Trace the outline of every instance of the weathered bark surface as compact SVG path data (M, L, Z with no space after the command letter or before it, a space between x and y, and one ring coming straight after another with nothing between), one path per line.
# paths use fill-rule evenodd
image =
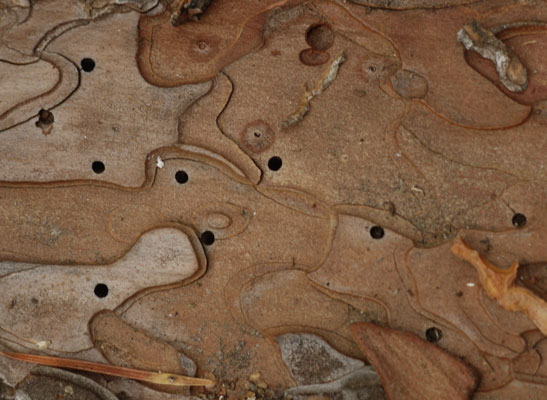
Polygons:
M215 388L191 389L192 396L273 399L285 393L299 399L382 397L377 374L366 362L349 326L363 322L434 342L411 341L415 359L429 360L438 351L447 361L447 373L435 380L435 392L467 397L474 386L471 378L449 383L445 378L464 360L478 379L474 399L542 399L547 397L547 340L536 325L545 305L547 253L547 61L547 5L540 1L410 0L406 1L268 0L214 0L210 2L135 0L0 0L0 339L1 348L183 373L194 361L198 376L217 380ZM0 358L0 377L16 389L0 388L4 396L40 391L58 396L57 380L73 385L90 398L111 395L73 376L35 371L20 363ZM516 261L522 266L497 297L475 268L449 251L457 234L489 264L506 270ZM119 378L98 382L115 397L174 399L176 395ZM397 390L420 393L421 385L407 382ZM374 338L360 334L361 347L372 348ZM390 364L380 351L373 351L376 365ZM533 301L533 313L519 303L522 294ZM392 348L396 340L386 333L382 347ZM391 363L395 375L409 360ZM415 381L427 372L415 370Z

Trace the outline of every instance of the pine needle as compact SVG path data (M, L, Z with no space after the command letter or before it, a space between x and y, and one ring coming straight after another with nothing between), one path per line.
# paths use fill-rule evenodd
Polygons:
M206 379L183 376L175 374L158 372L154 372L123 367L87 361L57 357L37 355L21 353L0 351L0 355L16 360L29 362L41 365L73 369L126 378L142 381L155 384L178 386L205 386L214 385L213 381Z

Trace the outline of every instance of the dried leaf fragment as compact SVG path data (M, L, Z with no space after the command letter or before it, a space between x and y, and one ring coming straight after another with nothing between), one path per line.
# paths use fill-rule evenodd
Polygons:
M547 336L547 302L537 296L527 289L522 287L516 287L514 284L519 266L519 264L516 260L509 269L502 269L492 264L483 257L475 250L470 247L458 236L450 250L458 257L472 264L478 271L480 283L489 297L493 298L504 308L510 311L522 311L529 317L543 334Z

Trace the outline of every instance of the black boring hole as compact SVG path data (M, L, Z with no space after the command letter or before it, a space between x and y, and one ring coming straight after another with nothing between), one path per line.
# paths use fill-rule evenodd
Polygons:
M527 219L525 215L520 213L515 213L512 219L512 223L514 227L520 228L526 225L527 221Z
M428 342L434 343L438 342L442 337L442 331L439 329L435 327L431 327L426 330L425 335L426 338Z
M100 283L96 285L94 289L94 293L97 297L102 298L106 297L108 295L109 289L107 285L102 283Z
M83 58L81 61L81 66L84 72L91 72L95 67L95 62L93 59L89 58Z
M187 173L185 171L181 170L180 170L176 172L175 177L176 181L180 184L184 184L184 183L188 182L189 177Z
M105 170L105 166L103 162L99 161L94 161L92 164L92 169L96 174L100 174L104 172Z
M370 230L370 234L373 239L379 239L383 238L385 233L383 228L379 226L373 226Z
M270 158L268 162L268 168L273 171L278 171L282 166L282 160L281 158L277 156L274 156Z
M207 245L211 245L214 243L215 239L214 233L210 231L204 231L201 236L201 240L203 244Z

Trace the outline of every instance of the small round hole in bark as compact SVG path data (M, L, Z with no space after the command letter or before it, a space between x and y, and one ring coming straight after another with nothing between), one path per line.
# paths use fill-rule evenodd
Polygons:
M52 124L54 121L54 117L52 113L49 110L41 109L38 114L38 118L39 118L38 122L36 122L36 126Z
M102 298L106 297L108 295L109 291L109 289L107 285L103 283L100 283L96 285L94 289L94 293L97 297Z
M184 171L182 170L180 170L176 172L175 176L175 180L180 184L185 184L187 181L188 183L189 178L188 174Z
M81 61L81 66L82 70L86 72L90 72L94 70L95 66L96 65L94 60L90 58L83 58Z
M94 161L92 164L92 170L97 174L102 174L105 170L105 166L103 162L99 161Z
M201 236L201 242L205 245L212 245L215 241L215 236L213 232L209 231L204 231Z
M518 227L516 228L521 228L525 226L527 222L527 219L525 215L520 213L517 213L513 215L512 222L513 226Z
M333 45L334 41L334 33L328 25L324 23L319 23L321 24L316 24L309 27L306 33L306 41L313 49L317 50L324 51L328 49Z
M442 337L442 332L439 328L433 327L426 329L425 335L426 339L426 340L432 343L437 343Z
M370 230L370 234L373 239L380 239L384 237L385 233L383 228L379 226L373 226Z
M268 162L268 168L273 171L278 171L282 166L282 160L281 158L277 156L274 156L270 158Z

